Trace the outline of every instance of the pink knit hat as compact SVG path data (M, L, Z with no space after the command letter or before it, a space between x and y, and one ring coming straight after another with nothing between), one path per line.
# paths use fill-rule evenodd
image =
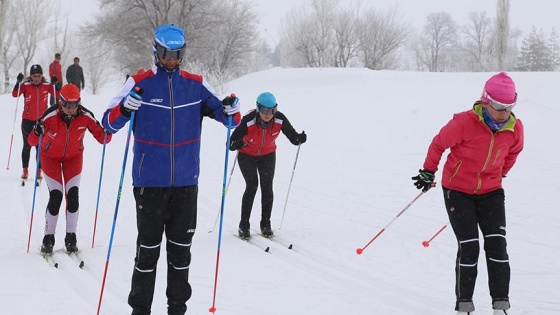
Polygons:
M489 79L485 84L481 99L482 102L489 104L493 101L496 101L505 105L511 104L515 104L517 100L517 95L514 81L504 72L500 72Z

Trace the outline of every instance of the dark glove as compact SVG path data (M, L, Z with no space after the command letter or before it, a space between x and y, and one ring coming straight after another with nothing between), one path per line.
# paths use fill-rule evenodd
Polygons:
M40 121L36 123L33 129L34 133L38 136L41 136L43 134L44 130L44 123Z
M435 177L433 172L424 169L420 170L419 169L419 174L411 179L415 181L414 185L415 185L417 189L422 189L423 192L427 192L428 190L434 186L433 184Z
M17 77L17 81L20 83L23 81L24 77L25 76L21 73L19 73Z
M241 149L246 146L247 146L247 142L246 144L242 139L239 140L231 141L230 146L230 151L235 151Z
M236 97L235 94L231 94L231 96L229 96L225 97L222 101L222 109L225 115L230 116L232 116L239 112L240 108L239 102L239 98Z
M54 86L55 85L59 82L58 81L57 77L53 75L51 78L51 82Z
M307 136L303 130L301 134L299 134L298 139L298 144L302 144L306 142L307 138Z

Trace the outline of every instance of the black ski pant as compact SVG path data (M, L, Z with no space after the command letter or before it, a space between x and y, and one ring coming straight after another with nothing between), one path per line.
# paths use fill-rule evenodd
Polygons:
M505 197L503 188L485 194L475 195L466 194L461 192L444 188L444 198L450 222L458 242L458 248L456 264L456 291L457 303L472 301L477 274L477 268L479 253L479 227L484 239L484 247L488 272L489 290L493 301L507 301L509 293L510 273L509 259L507 254L505 204Z
M241 220L240 227L248 227L255 196L259 185L259 177L261 184L261 201L262 207L261 222L269 225L274 198L273 189L273 182L275 171L276 157L276 152L263 156L251 156L239 152L238 159L239 168L246 182L246 187L242 198L241 213Z
M25 119L22 119L21 130L22 131L23 143L21 158L22 158L22 167L24 168L28 168L30 159L31 146L29 145L27 140L29 135L33 130L34 125L35 127L36 121L29 120Z
M132 315L150 315L156 277L156 269L161 247L163 233L165 232L166 238L167 264L167 287L166 294L168 302L168 315L183 315L187 311L186 302L191 296L192 290L188 281L189 269L191 258L191 243L196 227L198 186L141 188L136 186L133 190L136 202L137 224L138 233L135 262L132 278L131 290L128 299L128 304L133 308Z

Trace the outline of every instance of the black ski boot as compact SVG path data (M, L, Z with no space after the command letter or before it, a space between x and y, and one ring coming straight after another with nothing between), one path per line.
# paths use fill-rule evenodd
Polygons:
M41 248L41 253L45 254L49 254L53 253L53 248L55 243L55 239L54 234L48 234L44 236Z
M264 237L271 238L273 235L274 234L271 228L270 219L262 219L260 223L261 233Z
M74 253L78 252L77 242L75 233L67 233L65 239L65 243L66 251L69 253Z
M251 238L250 231L250 224L248 220L241 220L238 231L239 235L240 238L243 239L247 240Z

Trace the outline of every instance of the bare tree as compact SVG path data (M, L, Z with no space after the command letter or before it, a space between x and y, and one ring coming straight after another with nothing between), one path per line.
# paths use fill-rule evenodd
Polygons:
M23 62L24 73L27 73L30 64L35 56L39 42L43 40L46 36L44 30L43 21L46 20L50 13L48 2L40 0L30 0L26 1L18 2L18 22L19 26L16 30L17 37L16 42L18 50Z
M425 42L422 46L427 52L429 55L429 59L425 61L429 71L434 72L440 71L442 62L440 59L442 52L446 49L450 48L457 40L457 25L451 17L449 13L445 12L441 12L437 13L432 13L428 15L426 24L424 28Z
M333 25L337 15L338 0L312 0L302 7L292 9L285 18L291 22L283 27L281 41L281 49L283 52L281 58L283 65L290 66L320 67L335 66L335 28Z
M492 57L494 53L494 49L495 45L494 41L492 23L491 19L487 17L486 12L471 12L469 15L469 23L462 28L462 32L466 38L464 47L467 53L468 57L472 60L472 64L469 70L474 71L489 71L491 68Z
M185 59L219 67L235 67L238 71L245 68L238 64L250 57L246 53L252 48L256 48L255 32L256 26L256 20L247 7L241 4L240 0L188 0L180 1L158 0L101 0L101 12L94 22L88 24L81 30L81 34L91 38L97 37L107 42L110 47L118 47L109 58L115 61L124 73L133 73L140 67L149 67L153 62L153 55L148 52L153 43L153 31L158 26L169 23L178 25L185 29L187 52Z
M349 62L352 58L356 57L359 46L358 38L356 28L356 22L358 19L357 14L350 11L344 11L337 14L334 23L334 38L335 42L334 51L334 67L347 67Z
M497 16L496 23L496 53L499 70L504 70L504 62L508 53L509 33L510 29L509 20L510 0L498 0L496 12Z
M358 22L357 30L360 48L364 66L370 69L376 70L381 69L392 69L395 65L395 54L397 50L404 42L407 37L408 31L408 26L402 22L398 14L397 9L391 9L385 14L379 13L373 10L367 11Z

